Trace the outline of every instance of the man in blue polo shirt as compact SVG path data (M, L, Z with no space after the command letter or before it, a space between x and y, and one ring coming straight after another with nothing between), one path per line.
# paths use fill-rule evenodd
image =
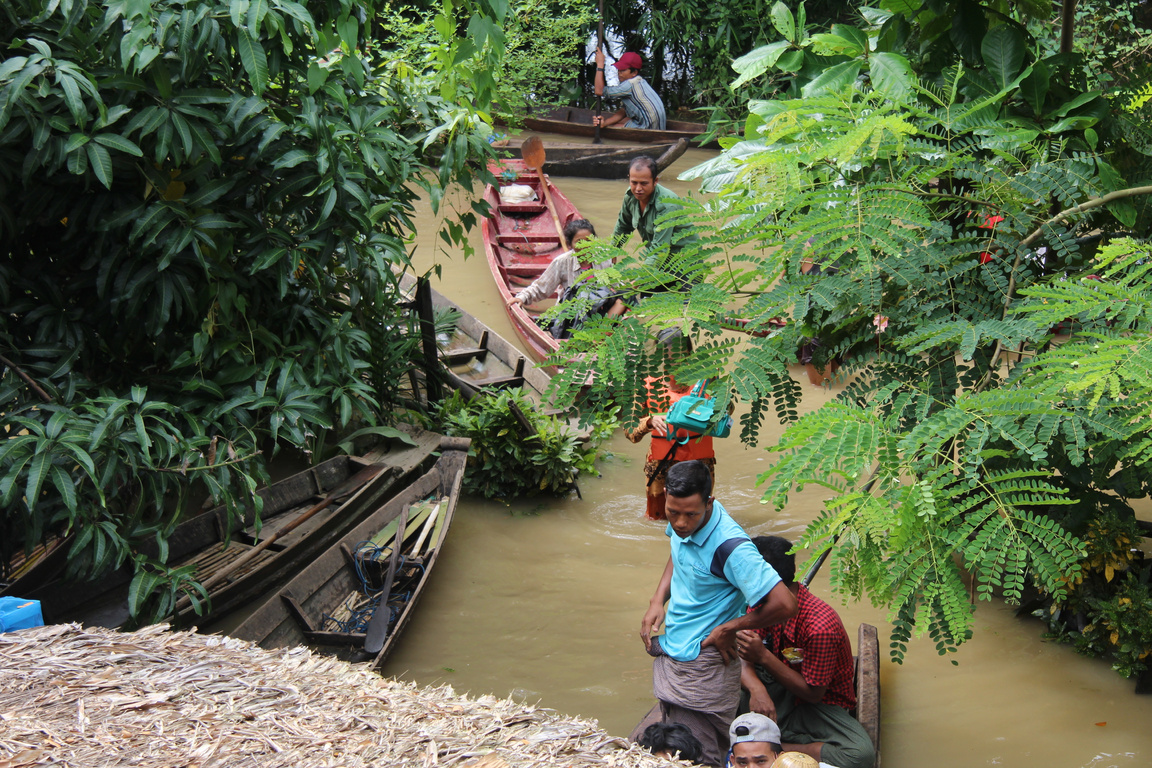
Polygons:
M728 748L728 728L736 712L740 694L740 665L736 647L737 631L764 627L787 620L797 612L796 599L752 544L750 538L711 495L711 475L700 461L686 461L669 468L665 484L667 528L672 553L641 625L641 637L649 654L655 657L653 666L654 692L659 702L637 728L638 733L657 720L684 723L704 746L703 763L720 767ZM666 627L663 636L653 634L662 624Z

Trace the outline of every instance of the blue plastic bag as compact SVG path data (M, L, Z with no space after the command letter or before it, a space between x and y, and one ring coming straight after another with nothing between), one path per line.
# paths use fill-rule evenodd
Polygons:
M15 597L0 597L0 633L21 629L42 626L44 625L39 601Z

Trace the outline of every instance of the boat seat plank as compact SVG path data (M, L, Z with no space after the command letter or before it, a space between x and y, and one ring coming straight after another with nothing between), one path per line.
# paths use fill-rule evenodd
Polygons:
M460 348L448 351L441 352L440 357L443 362L450 366L455 366L460 365L474 359L484 360L489 350L481 346L473 348Z
M510 279L514 278L527 279L533 280L547 270L549 264L541 264L535 261L527 262L509 261L502 266Z
M488 354L488 331L485 329L475 347L462 347L440 351L440 358L449 366L459 365L473 359L477 359L483 362Z
M495 377L484 379L470 380L470 383L478 387L500 387L515 388L524 386L524 376L511 376Z
M296 599L291 595L287 593L281 593L280 596L283 603L289 613L305 633L311 632L315 631L302 608Z
M346 633L323 631L303 631L304 638L310 643L318 645L346 646L362 647L367 636L363 633Z
M514 372L510 375L500 376L481 379L470 379L469 383L478 387L524 387L524 372L526 361L524 357L518 357Z
M556 234L535 234L524 232L526 233L509 233L497 235L497 241L502 245L507 246L509 244L530 243L537 244L559 243L559 236Z
M502 203L496 207L501 214L510 215L518 214L537 215L544 212L548 209L544 203L532 201L534 202L516 204Z

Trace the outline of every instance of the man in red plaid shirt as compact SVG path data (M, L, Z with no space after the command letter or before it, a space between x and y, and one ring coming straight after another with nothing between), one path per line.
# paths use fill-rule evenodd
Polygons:
M741 683L748 695L748 710L771 717L781 729L783 750L803 752L825 764L842 768L871 768L876 757L870 738L852 713L856 705L854 685L854 664L849 638L836 611L795 580L795 560L789 540L774 536L763 536L752 539L758 550L797 598L798 612L784 623L757 630L739 632L737 640L742 663Z

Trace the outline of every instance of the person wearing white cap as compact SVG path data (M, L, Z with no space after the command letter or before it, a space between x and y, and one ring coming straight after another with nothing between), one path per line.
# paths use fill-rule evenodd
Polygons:
M730 749L728 759L728 768L771 768L782 754L808 759L820 768L836 768L832 766L800 753L782 751L781 740L781 731L775 722L766 716L758 713L746 713L734 719L729 728Z
M781 750L781 737L779 728L770 718L757 713L747 713L734 719L729 728L730 751L728 765L737 768L769 768L775 761Z

